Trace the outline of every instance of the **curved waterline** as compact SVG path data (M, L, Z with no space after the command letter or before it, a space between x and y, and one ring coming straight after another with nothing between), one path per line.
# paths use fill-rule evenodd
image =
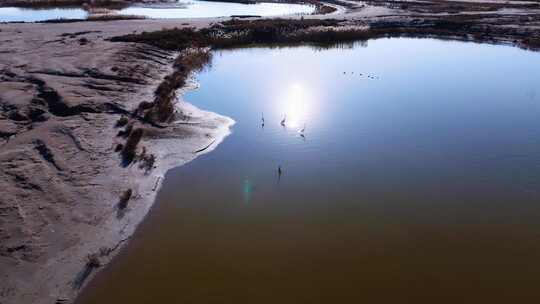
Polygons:
M540 221L538 208L540 173L540 136L539 54L508 47L422 39L380 39L347 49L316 50L306 47L272 49L257 48L218 52L209 71L199 74L200 88L186 95L186 99L199 107L233 117L237 122L232 134L216 150L182 167L169 171L154 208L124 252L86 290L79 303L145 303L151 301L194 303L234 302L293 303L377 302L404 301L427 304L443 297L483 302L504 302L519 296L535 299L539 245L536 236ZM285 114L298 117L300 125L279 122ZM297 130L306 122L305 138L300 137ZM277 166L284 168L281 177L277 173ZM505 289L504 295L491 292ZM261 112L266 124L261 126Z

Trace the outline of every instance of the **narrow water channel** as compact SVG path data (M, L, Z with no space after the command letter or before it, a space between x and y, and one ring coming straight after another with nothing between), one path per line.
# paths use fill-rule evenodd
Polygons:
M509 47L423 39L381 39L362 44L322 50L309 47L281 48L255 48L215 52L211 68L197 76L201 86L184 97L196 106L232 117L237 122L228 138L214 151L167 173L154 207L125 250L83 292L78 303L524 303L539 301L538 280L540 269L540 54ZM286 116L285 127L279 123Z
M124 8L116 10L111 9L109 13L111 14L144 16L148 18L157 19L194 18L206 18L227 17L237 15L255 15L264 17L303 14L309 14L315 11L314 5L285 3L261 3L247 4L228 2L200 1L201 0L180 0L176 2L166 5L134 5ZM28 8L6 7L0 7L0 22L34 22L59 19L85 19L90 15L88 11L80 7L52 8L42 8L36 9Z

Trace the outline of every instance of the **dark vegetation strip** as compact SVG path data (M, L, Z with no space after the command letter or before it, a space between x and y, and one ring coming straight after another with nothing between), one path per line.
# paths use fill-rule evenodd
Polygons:
M35 23L73 23L77 22L98 21L106 21L129 20L135 20L146 19L146 16L134 15L128 15L108 14L102 15L91 15L86 18L88 19L67 19L63 18L46 20L42 21L38 21Z
M531 1L517 2L512 3L512 1L498 2L477 2L455 1L407 1L397 0L393 1L383 0L366 0L365 3L370 5L386 7L393 9L407 10L418 13L427 13L431 14L438 13L442 13L453 14L465 12L486 12L490 11L493 12L505 8L528 9L540 9L540 3Z
M321 20L311 19L290 20L286 19L232 20L200 30L189 28L178 28L113 37L111 41L135 42L149 44L167 50L181 51L190 48L196 48L209 47L215 49L241 47L257 44L276 45L305 44L313 44L323 46L331 46L337 43L366 40L383 37L428 37L449 38L482 42L512 42L523 47L536 47L540 38L540 29L535 31L514 27L498 26L512 23L519 24L519 20L511 20L494 23L485 22L477 16L465 16L461 15L444 18L413 18L403 21L377 21L369 23L369 29L365 29L358 26L342 26L343 21L332 19Z
M319 20L313 19L295 20L283 19L237 20L233 19L211 27L198 30L190 28L180 28L168 29L152 32L144 32L140 34L133 34L117 37L113 37L110 41L136 42L149 44L163 49L179 51L189 48L198 48L207 47L218 48L239 47L251 44L272 43L272 44L289 43L296 41L303 42L316 42L316 35L310 36L306 30L312 27L332 27L339 26L340 21L335 19ZM329 30L324 32L328 35L337 30ZM359 34L363 35L364 31L355 31ZM328 40L335 41L337 39L332 38Z

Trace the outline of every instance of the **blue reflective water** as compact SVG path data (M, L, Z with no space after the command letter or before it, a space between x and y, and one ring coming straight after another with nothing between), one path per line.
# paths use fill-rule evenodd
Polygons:
M237 15L247 15L274 16L300 14L309 14L314 11L314 7L309 5L281 3L265 3L248 4L220 2L215 2L191 0L183 0L178 2L184 7L176 8L134 7L127 8L119 11L120 14L129 15L140 15L152 18L162 19L181 18L204 18L219 17Z
M88 14L86 11L81 8L57 8L35 9L28 9L12 7L0 7L0 22L33 22L49 20L62 19L83 19L87 18Z
M215 52L211 68L199 75L200 88L185 95L187 100L202 108L228 115L237 121L232 134L214 151L168 173L155 207L124 253L86 291L80 303L145 303L152 301L175 303L501 303L538 301L537 284L540 267L540 54L509 47L416 39L379 39L363 45L325 50L302 47L277 49L259 48ZM286 116L285 127L279 123Z
M133 6L118 10L110 10L110 14L131 15L144 16L148 18L159 19L188 18L203 18L226 17L234 15L246 15L275 16L299 14L308 14L313 13L314 9L313 5L281 3L266 3L246 4L223 2L216 2L192 0L179 0L178 2L170 5L151 6ZM81 8L59 8L27 9L11 7L0 7L0 22L32 22L59 19L83 19L88 17L89 13L85 10Z

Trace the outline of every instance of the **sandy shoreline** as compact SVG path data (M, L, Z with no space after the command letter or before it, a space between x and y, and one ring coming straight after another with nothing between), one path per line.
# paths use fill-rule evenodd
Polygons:
M162 177L167 170L193 160L198 154L207 153L226 136L233 120L216 114L200 110L182 101L177 104L177 110L191 117L189 125L171 123L166 131L146 135L141 145L157 157L156 167L147 173L136 164L123 168L119 154L114 152L114 146L124 139L115 135L123 128L114 128L121 114L116 107L130 112L142 101L152 99L154 90L166 75L170 74L175 54L134 44L111 43L104 40L96 25L80 23L76 25L12 25L1 28L0 68L2 75L0 98L4 112L0 121L2 133L0 157L1 170L0 179L3 195L0 205L1 226L0 285L0 303L37 303L72 302L80 289L94 273L86 274L85 261L88 254L99 253L101 263L106 263L132 234L152 205ZM134 193L126 210L119 210L117 206L120 194L128 188ZM82 35L92 42L84 46L79 43ZM86 34L61 35L93 30ZM213 143L209 149L193 153ZM26 38L16 40L17 34Z
M164 129L150 128L140 144L157 157L156 167L147 173L136 164L124 167L114 147L126 139L115 135L122 129L114 126L122 115L134 110L141 102L153 100L155 89L172 70L176 53L137 43L111 42L107 38L138 32L188 26L202 28L229 18L202 18L187 20L128 20L108 22L87 22L44 24L0 24L0 187L4 190L0 202L0 303L72 303L80 290L97 271L85 269L87 254L99 254L101 264L106 264L130 237L151 207L163 176L168 169L187 163L199 154L208 152L227 136L234 121L215 113L203 111L185 102L179 102L176 109L182 117L190 116L189 123L168 123ZM422 12L411 2L406 10L382 3L342 1L349 7L334 3L338 10L331 14L305 17L314 19L337 18L358 27L379 22L416 25L418 20L431 21L448 15L441 11ZM512 37L522 37L540 32L540 9L501 8L497 13L469 10L477 8L465 5L459 16L486 16L478 19L479 28L488 27L494 34L484 41L513 42ZM118 210L119 196L127 189L132 189L134 194L126 210ZM499 35L502 30L512 29L512 36ZM505 5L496 1L489 1L495 5ZM459 32L455 37L464 39ZM191 82L183 89L190 89Z

